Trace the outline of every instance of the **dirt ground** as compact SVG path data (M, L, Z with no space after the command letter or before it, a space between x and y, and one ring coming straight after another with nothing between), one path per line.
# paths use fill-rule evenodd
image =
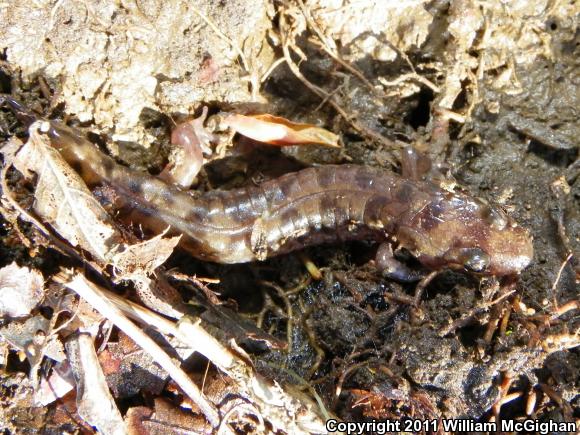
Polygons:
M47 119L65 119L125 166L158 175L171 154L170 133L175 122L197 114L207 105L211 116L220 113L267 113L322 127L339 135L341 147L293 146L281 148L252 145L252 152L241 152L244 142L237 135L218 158L208 158L192 190L226 189L257 183L310 165L352 163L400 171L400 148L409 144L424 152L456 188L499 204L534 236L534 260L514 282L443 270L427 285L418 304L411 303L417 284L403 284L381 277L372 264L376 245L363 241L313 247L262 262L228 266L198 261L178 249L146 279L170 284L205 328L253 371L281 388L294 405L282 405L282 417L240 388L236 376L227 376L199 355L174 356L227 423L220 429L241 432L321 432L313 420L430 419L471 418L478 422L531 419L580 423L580 156L580 39L578 2L566 0L502 1L449 0L390 2L331 0L306 1L204 0L198 2L146 0L36 1L29 5L11 0L0 4L0 90ZM182 433L217 430L201 406L128 335L103 319L97 307L71 308L63 320L52 301L53 293L79 307L78 298L54 283L62 267L85 275L89 280L139 302L139 282L115 280L112 272L78 247L66 248L67 237L47 236L6 199L6 188L22 209L33 215L34 184L6 166L2 174L2 216L0 268L15 262L43 274L44 294L24 317L0 316L0 427L4 433L65 433L117 432L88 417L78 386L42 406L41 383L76 354L69 340L76 332L73 313L85 313L83 330L90 330L113 402L130 433ZM7 108L0 113L0 137L5 145L14 136L26 141L27 131ZM49 323L55 346L39 345L40 357L27 347Z

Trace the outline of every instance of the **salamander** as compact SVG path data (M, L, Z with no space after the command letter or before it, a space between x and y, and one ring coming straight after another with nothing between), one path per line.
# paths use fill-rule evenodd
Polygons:
M370 240L386 244L378 250L376 265L385 269L391 265L392 247L403 248L412 254L424 268L432 270L450 269L465 270L479 274L500 276L518 274L529 264L533 256L532 239L528 231L521 227L499 207L467 194L447 191L430 182L408 179L389 171L361 165L327 165L309 168L252 186L228 191L217 190L197 195L182 190L148 174L132 170L119 164L74 130L56 121L45 122L43 131L69 164L78 171L89 187L104 185L115 191L113 208L123 211L128 220L157 233L169 227L172 233L182 234L181 246L196 258L219 263L241 263L262 260L316 244L352 240ZM391 271L396 278L400 271Z

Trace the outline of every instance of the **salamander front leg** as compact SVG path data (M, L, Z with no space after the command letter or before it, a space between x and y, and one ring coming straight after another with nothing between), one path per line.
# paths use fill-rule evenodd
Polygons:
M407 146L401 150L401 172L404 177L414 180L422 180L432 169L432 162L428 157L411 146Z
M158 176L165 181L179 186L185 189L189 189L193 183L204 162L204 154L211 155L212 151L210 144L217 141L218 137L206 130L204 123L207 116L208 110L206 106L204 106L200 117L179 124L172 130L171 143L176 146L173 152L170 156L170 162Z
M410 268L395 258L393 252L391 244L387 242L380 244L376 254L375 263L377 268L382 274L384 276L400 282L415 282L420 280L424 277L424 273L419 270L415 270Z

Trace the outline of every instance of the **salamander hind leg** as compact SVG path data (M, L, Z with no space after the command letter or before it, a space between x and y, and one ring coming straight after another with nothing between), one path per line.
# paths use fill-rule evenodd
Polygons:
M383 276L400 282L415 282L420 280L424 277L424 273L420 270L411 269L407 266L395 258L394 255L391 244L387 242L380 244L376 254L375 261L377 269L381 272Z

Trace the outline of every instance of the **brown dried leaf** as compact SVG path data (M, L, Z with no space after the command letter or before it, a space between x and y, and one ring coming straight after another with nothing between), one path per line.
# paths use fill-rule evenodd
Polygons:
M210 433L211 429L203 418L178 408L162 398L158 398L154 400L154 409L143 407L134 407L129 409L125 418L128 432L131 435L138 435L165 434L169 435L178 434L201 433Z
M20 320L11 322L0 329L0 336L10 344L14 348L24 352L32 366L40 362L44 355L56 361L63 361L65 357L62 344L59 340L58 336L54 334L50 334L50 321L39 314L24 321Z
M254 140L274 145L282 146L308 144L317 144L332 147L341 147L338 143L338 136L327 130L310 124L294 123L284 118L266 114L252 115L248 116L239 114L231 114L224 119L223 123L237 132Z
M101 261L105 261L112 249L120 241L120 236L116 230L110 217L94 197L78 174L66 163L57 150L51 147L48 139L41 134L44 122L35 122L29 129L29 140L17 154L12 164L25 175L38 174L38 179L35 195L34 209L43 219L51 224L57 232L73 246L80 246Z
M49 377L41 377L40 388L35 392L34 397L36 404L41 406L45 406L64 396L74 388L74 381L69 363L65 360L54 365L50 374Z
M119 342L108 342L107 348L98 355L99 361L107 380L108 385L115 398L128 398L140 393L148 393L154 396L160 394L167 381L168 373L156 364L152 356L141 348L132 340L123 333L119 331Z
M117 278L122 279L133 279L136 277L145 277L153 273L156 268L163 264L172 253L179 242L181 236L167 238L163 238L165 233L161 234L141 243L125 246L123 250L115 253L111 259L111 263L115 269Z
M180 237L164 238L165 232L151 239L137 244L124 247L123 251L115 253L111 261L115 271L116 279L133 281L136 290L141 300L150 308L167 316L177 318L181 317L182 313L179 307L183 304L182 299L178 292L161 277L154 281L149 278L154 272L156 268L162 265L172 253L179 241Z
M21 317L28 316L44 296L43 286L45 281L42 276L38 271L29 269L28 267L20 267L14 261L13 263L0 269L0 318L7 316L12 317Z
M132 278L135 288L140 300L149 308L156 312L175 319L181 318L185 311L183 300L179 292L159 273L154 281L146 276L138 276Z
M76 385L76 396L78 414L84 421L97 428L100 433L114 435L126 433L124 422L109 389L94 347L93 338L88 334L74 334L67 339L66 346L67 355Z

